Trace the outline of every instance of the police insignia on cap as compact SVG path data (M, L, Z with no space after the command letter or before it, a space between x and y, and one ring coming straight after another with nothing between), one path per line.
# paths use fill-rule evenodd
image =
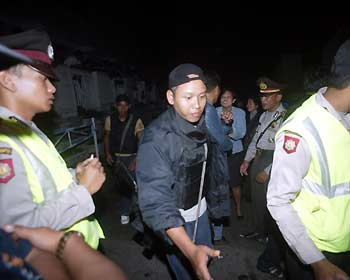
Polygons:
M50 59L53 60L54 60L54 52L51 42L48 46L47 52Z
M267 84L263 82L260 82L259 86L261 90L262 89L263 90L267 88Z

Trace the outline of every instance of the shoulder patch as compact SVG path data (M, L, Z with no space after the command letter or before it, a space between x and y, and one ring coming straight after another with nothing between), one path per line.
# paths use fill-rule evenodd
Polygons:
M283 149L284 149L286 153L290 154L295 152L297 148L298 144L300 140L300 139L286 135L284 136L284 140Z
M12 148L4 147L0 147L0 154L4 154L11 155L12 153Z
M0 162L0 183L6 183L14 177L14 172L12 159L1 159Z

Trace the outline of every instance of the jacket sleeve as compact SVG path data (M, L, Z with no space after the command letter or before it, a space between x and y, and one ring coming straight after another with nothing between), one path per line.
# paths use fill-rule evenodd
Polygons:
M234 140L238 140L243 139L246 133L246 124L245 113L243 110L237 109L238 110L234 110L234 120L232 124L232 132L230 135L230 137Z
M7 147L11 150L11 154L0 154L0 164L5 164L10 173L10 177L6 177L5 180L0 180L0 213L0 226L9 223L17 224L26 226L37 227L45 226L57 230L65 229L81 219L86 217L94 212L95 207L91 196L85 188L73 182L70 187L56 195L53 199L44 201L40 203L34 202L27 175L22 160L17 152L6 143L0 142L0 147Z
M221 151L226 152L232 150L232 143L227 135L225 135L219 116L216 109L210 106L206 106L206 115L205 119L207 128L211 136L215 139L216 143L218 143Z
M171 161L169 155L169 151L175 144L171 141L171 137L167 138L158 137L158 141L154 141L153 137L147 137L150 135L144 135L137 155L136 173L138 186L138 200L143 220L152 230L159 234L165 239L169 241L165 232L165 229L179 227L183 225L184 221L179 211L176 206L176 195L173 189L174 183L174 178Z

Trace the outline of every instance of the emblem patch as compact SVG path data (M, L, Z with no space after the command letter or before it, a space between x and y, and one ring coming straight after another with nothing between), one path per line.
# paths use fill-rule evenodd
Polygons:
M2 147L0 147L0 154L4 154L11 155L12 153L12 148Z
M12 159L3 159L1 160L0 161L0 183L6 183L14 177L14 172Z
M285 135L284 137L284 141L283 148L288 154L294 153L296 151L298 144L300 140L300 139L293 137Z

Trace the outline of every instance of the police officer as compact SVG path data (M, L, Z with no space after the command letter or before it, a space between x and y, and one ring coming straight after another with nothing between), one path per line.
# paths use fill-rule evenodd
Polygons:
M285 86L266 77L262 77L257 80L257 84L259 88L261 102L264 112L260 117L256 132L248 148L243 162L240 167L240 171L241 175L248 175L248 168L250 163L254 158L250 171L253 219L254 217L253 231L240 236L250 238L255 238L260 241L265 241L266 237L265 218L267 213L266 204L266 189L275 145L274 140L274 136L281 125L283 121L283 117L286 111L281 102L282 98L282 93Z
M328 79L327 87L322 88L302 104L285 122L276 135L276 146L267 196L268 208L271 214L276 221L285 239L292 250L288 251L287 258L287 268L290 279L349 279L350 267L350 175L349 171L350 143L350 79L349 64L344 65L336 61L341 55L341 48L336 57L335 69Z
M32 121L33 117L38 113L49 111L52 107L56 90L50 80L56 78L51 65L53 58L53 51L48 34L43 30L32 30L21 33L0 37L0 43L27 57L30 61L26 62L17 61L16 63L4 65L0 72L0 213L0 226L10 223L34 227L45 226L56 230L71 229L77 230L84 234L86 240L90 246L97 248L100 238L104 235L96 219L85 219L93 213L95 208L91 195L100 189L105 179L103 168L97 159L89 159L78 165L75 171L70 171L50 140Z

